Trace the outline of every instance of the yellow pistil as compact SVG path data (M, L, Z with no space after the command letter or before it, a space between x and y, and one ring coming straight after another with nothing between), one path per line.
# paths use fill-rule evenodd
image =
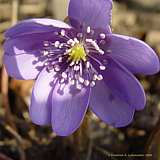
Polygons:
M85 50L82 44L78 44L74 45L71 49L71 50L69 54L69 60L71 60L75 62L83 60L84 61L86 61L86 55Z

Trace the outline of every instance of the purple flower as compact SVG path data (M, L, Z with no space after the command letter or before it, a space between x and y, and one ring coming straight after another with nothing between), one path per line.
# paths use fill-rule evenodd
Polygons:
M92 111L101 119L108 124L118 127L122 127L127 125L132 121L135 110L140 110L144 108L146 101L144 90L141 85L133 74L146 74L151 75L157 73L160 68L159 60L154 51L148 45L141 41L131 37L114 34L111 33L110 27L112 4L112 0L70 0L68 15L70 24L50 19L33 19L22 21L8 30L5 34L6 40L4 46L5 53L4 56L4 64L10 76L19 79L36 79L32 94L30 110L30 117L35 124L41 125L52 124L52 128L58 135L65 136L69 135L75 131L80 125L89 106Z

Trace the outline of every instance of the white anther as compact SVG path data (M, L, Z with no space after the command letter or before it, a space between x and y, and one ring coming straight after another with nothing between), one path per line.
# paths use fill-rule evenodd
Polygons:
M95 42L91 39L86 39L85 41L89 43Z
M97 41L95 41L91 39L86 39L86 42L91 43L91 45L93 45L96 50L101 54L104 54L104 51L101 49L100 48L96 42Z
M89 69L90 67L90 62L88 60L86 63L86 68Z
M61 48L65 45L63 44L61 44L60 43L59 48Z
M74 40L70 45L73 47L76 43Z
M94 87L96 85L95 81L92 81L90 84L91 87Z
M64 83L65 79L63 77L60 81L60 83Z
M43 43L45 47L48 47L49 46L49 42L48 41L44 41Z
M63 58L61 57L59 57L58 60L60 62L62 62Z
M67 44L72 44L74 41L71 39L70 38L67 42Z
M105 70L106 68L106 67L102 65L98 68L100 68L100 70Z
M102 54L103 56L104 52L104 51L100 49L101 50L98 50L100 54Z
M91 27L89 25L87 28L87 33L91 33Z
M95 73L93 76L93 80L95 81L99 78L98 77Z
M78 71L80 68L80 66L75 65L74 67L74 71Z
M83 89L82 88L82 85L80 84L76 84L76 88L79 90Z
M70 66L73 66L75 63L73 60L70 64Z
M89 80L85 80L84 83L85 86L89 86L90 82Z
M105 39L106 37L107 36L103 33L101 33L100 36L101 39Z
M61 35L64 36L65 36L65 30L62 29L61 31Z
M81 77L78 78L78 79L80 83L84 83L84 79Z
M64 72L63 71L62 76L64 79L67 79L68 75Z
M76 43L80 43L79 42L77 38L74 38L74 42Z
M100 81L101 80L103 80L103 76L102 75L98 75L97 79Z
M57 40L54 44L56 48L58 48L60 44L59 40L58 42Z
M47 51L43 51L43 55L45 56L49 54L49 52Z
M54 69L56 72L60 71L60 66L56 65L55 64Z
M73 50L71 49L66 49L66 52L69 53Z
M70 83L72 85L76 84L75 83L75 80L71 80Z
M47 65L50 63L46 62L44 64L45 66L49 66Z

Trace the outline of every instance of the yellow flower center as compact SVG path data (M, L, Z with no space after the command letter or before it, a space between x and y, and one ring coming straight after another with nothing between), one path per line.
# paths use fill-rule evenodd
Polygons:
M71 50L69 54L69 60L71 60L75 62L83 60L84 61L86 61L86 55L85 50L82 44L78 44L74 45L71 49Z

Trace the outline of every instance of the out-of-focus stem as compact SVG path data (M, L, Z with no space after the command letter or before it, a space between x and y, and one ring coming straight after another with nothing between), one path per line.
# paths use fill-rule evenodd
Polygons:
M6 123L8 123L15 131L16 129L16 127L14 123L12 115L10 109L8 95L8 76L5 68L3 65L2 70L2 77L1 82L2 98L2 104L5 110L5 119Z
M9 88L8 85L9 78L4 65L2 67L2 79L1 84L2 94L2 98L3 100L2 105L4 106L5 112L5 117L6 121L8 124L9 125L5 128L16 138L17 142L17 144L19 151L20 155L20 159L22 160L26 160L25 153L23 149L23 141L20 136L17 132L16 126L14 122L13 117L11 113L9 104L8 89ZM11 23L12 25L16 24L18 19L18 14L19 0L12 0L12 6Z
M12 21L12 25L16 24L18 20L18 12L19 4L19 0L12 0L12 15L11 19Z
M88 148L90 139L90 113L86 113L88 114L86 115L81 126L78 130L78 131L74 133L73 137L73 141L75 147L76 146L75 148L78 152L86 150Z

